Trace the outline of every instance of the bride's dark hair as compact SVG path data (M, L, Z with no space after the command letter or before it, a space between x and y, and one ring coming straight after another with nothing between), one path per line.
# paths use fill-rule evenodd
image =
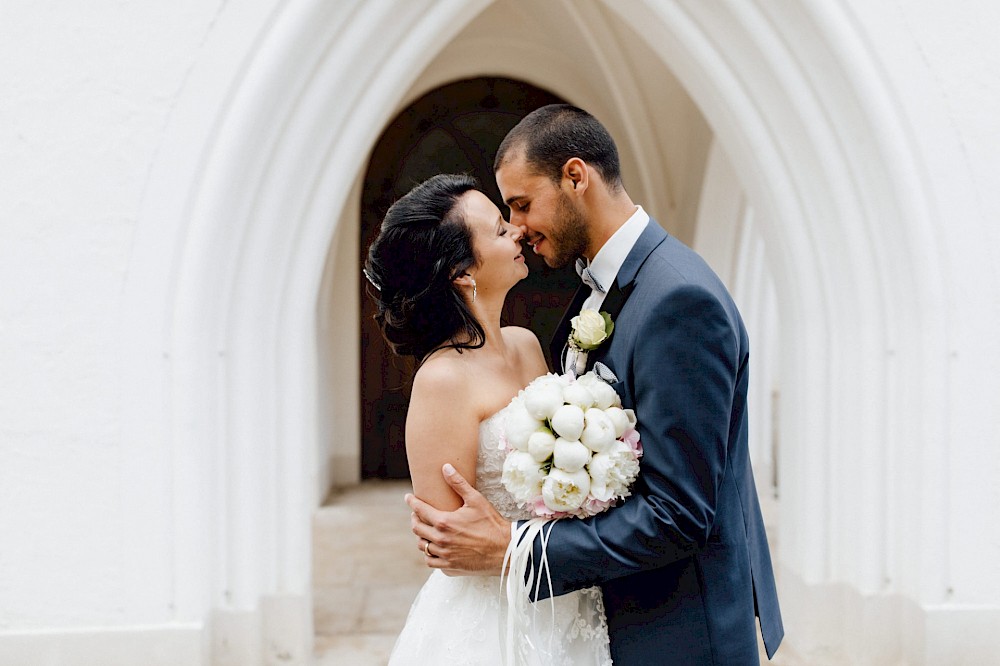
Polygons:
M388 209L378 235L369 248L364 271L377 290L369 292L377 301L375 320L395 354L415 357L419 361L439 348L474 349L485 345L485 333L453 281L478 263L460 199L467 192L479 189L477 181L469 175L436 175L416 186Z

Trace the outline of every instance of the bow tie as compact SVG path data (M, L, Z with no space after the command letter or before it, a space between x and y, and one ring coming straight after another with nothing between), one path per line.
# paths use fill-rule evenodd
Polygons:
M596 278L591 271L587 262L582 258L576 260L575 268L582 281L592 289L597 291L600 293L606 293L606 289L604 287Z

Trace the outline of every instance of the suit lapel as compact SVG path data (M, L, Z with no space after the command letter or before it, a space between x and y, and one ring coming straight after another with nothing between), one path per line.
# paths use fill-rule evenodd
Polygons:
M667 232L651 217L646 228L639 237L623 263L599 310L607 312L614 322L632 291L638 271L654 249L667 238ZM562 372L562 357L571 329L571 319L579 314L584 302L591 292L590 288L581 284L564 314L549 347L552 366L556 372ZM588 370L595 361L602 359L610 345L610 340L588 355L587 364Z
M572 318L579 314L584 302L591 292L590 288L582 284L577 290L570 304L565 311L563 316L550 343L549 350L552 367L556 373L562 373L562 356L570 334Z
M602 312L607 312L613 322L615 322L625 303L632 290L633 282L626 284L624 288L618 286L618 280L615 280L608 292L599 310ZM595 350L588 354L586 366L587 370L591 368L595 362L603 359L610 345L610 339Z
M616 319L629 295L633 286L631 282L623 288L619 287L617 279L612 285L599 309L603 312L607 312L613 321Z
M656 247L660 245L668 236L665 230L651 217L645 229L639 237L620 268L615 281L624 289L633 283L639 270Z
M617 328L617 319L635 285L635 281L639 270L656 247L660 245L668 236L663 228L651 217L646 228L639 237L623 263L599 310L608 313ZM604 359L613 341L609 340L588 355L586 367L588 371L596 362Z

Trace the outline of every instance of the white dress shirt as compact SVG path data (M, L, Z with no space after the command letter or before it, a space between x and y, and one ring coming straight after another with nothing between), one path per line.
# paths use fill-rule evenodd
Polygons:
M628 219L608 240L600 249L588 267L593 278L604 288L605 293L594 289L584 302L581 309L590 309L598 311L606 298L606 293L612 286L623 263L649 222L649 215L638 205L635 211ZM576 365L577 351L567 347L567 353L563 368L570 369Z
M605 290L605 294L594 289L584 303L581 309L588 309L599 310L622 265L639 237L646 227L650 218L641 206L637 206L635 211L630 217L608 240L601 248L588 266L592 275Z

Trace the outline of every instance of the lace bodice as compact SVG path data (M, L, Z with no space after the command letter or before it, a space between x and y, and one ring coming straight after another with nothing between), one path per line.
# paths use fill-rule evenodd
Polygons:
M509 405L482 422L479 429L479 447L476 474L476 486L479 491L497 510L507 520L522 520L530 518L531 514L528 510L520 508L502 484L501 480L503 464L506 457L506 450L501 442L506 416L510 409Z

